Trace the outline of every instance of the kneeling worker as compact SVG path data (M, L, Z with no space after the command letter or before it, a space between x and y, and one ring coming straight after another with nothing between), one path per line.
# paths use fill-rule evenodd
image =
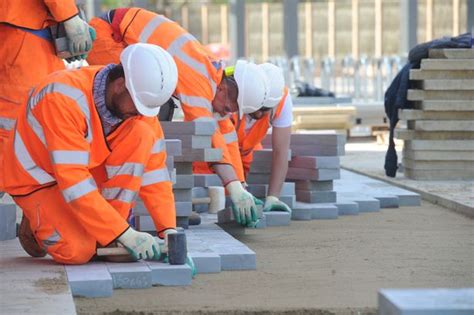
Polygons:
M171 56L164 50L154 45L135 44L124 50L120 58L121 63L55 72L40 82L22 108L12 135L6 145L4 173L6 190L23 210L24 215L20 228L20 241L26 252L35 257L42 257L48 253L57 262L67 264L80 264L88 262L95 255L98 245L106 246L115 241L121 243L135 259L159 259L160 247L151 235L136 231L126 222L138 193L143 200L155 224L159 236L166 239L166 234L175 232L176 225L174 199L166 163L166 155L162 129L156 117L160 106L168 100L176 88L177 78L177 67Z

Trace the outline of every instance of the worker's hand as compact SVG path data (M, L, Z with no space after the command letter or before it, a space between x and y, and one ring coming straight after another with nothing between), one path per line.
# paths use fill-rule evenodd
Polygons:
M234 216L236 221L240 224L247 227L254 227L258 220L257 215L257 211L255 201L255 197L243 188L242 184L238 181L231 181L226 187L230 195L232 202L232 207Z
M290 207L278 199L277 197L273 196L267 196L266 200L264 205L263 212L276 211L283 211L288 212L291 214L292 211Z
M77 15L72 18L64 22L65 29L68 40L69 47L68 47L71 54L87 53L92 47L93 36L95 38L95 30L90 31L91 27Z
M168 235L171 234L177 233L177 230L175 229L168 229L163 232L164 234L164 246L162 250L162 253L168 253Z
M161 254L159 245L154 238L154 237L147 233L135 231L133 228L129 227L117 240L125 247L133 258L137 259L152 259L156 260L160 259Z

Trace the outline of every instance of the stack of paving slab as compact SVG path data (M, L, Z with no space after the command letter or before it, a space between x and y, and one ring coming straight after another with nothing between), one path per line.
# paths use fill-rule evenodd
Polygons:
M345 135L339 133L326 132L303 134L291 134L291 150L292 156L290 161L286 179L295 183L295 192L297 201L292 208L292 220L333 219L338 217L338 209L333 203L337 201L336 193L333 189L333 180L340 178L340 163L339 156L344 154ZM266 147L271 146L271 136L267 136L262 143Z
M396 130L396 137L404 140L403 159L404 172L406 177L418 180L451 180L474 179L474 49L439 49L429 51L429 58L421 60L421 68L410 70L410 79L418 89L412 89L408 91L408 100L412 102L414 109L399 110L399 119L407 121L407 129Z
M248 185L247 190L256 197L264 201L267 196L271 173L273 151L270 149L254 150L253 159L247 178L247 183ZM290 217L289 213L283 212L267 212L262 216L261 221L262 227L267 226L280 226L289 225L290 221ZM290 182L284 182L281 190L279 199L283 202L287 204L290 208L294 207L296 200L294 183ZM291 150L288 153L288 161L291 161Z
M130 263L91 262L85 265L71 265L65 266L69 285L74 296L95 297L104 297L113 295L113 289L141 289L156 286L183 286L190 285L192 281L192 276L190 267L186 265L171 265L157 261L139 261ZM192 257L198 274L205 273L217 273L230 270L256 270L256 256L255 252L214 224L217 219L216 214L203 214L201 226L192 226L186 231L188 256Z
M199 161L208 162L212 162L219 161L222 157L222 149L213 149L210 141L217 127L215 120L197 120L192 122L160 122L166 139L177 139L181 141L182 147L182 154L174 157L174 166L176 169L176 182L173 187L173 191L176 205L177 217L177 226L188 229L189 217L193 209L192 202L193 194L192 190L195 185L195 175L193 175L193 162Z

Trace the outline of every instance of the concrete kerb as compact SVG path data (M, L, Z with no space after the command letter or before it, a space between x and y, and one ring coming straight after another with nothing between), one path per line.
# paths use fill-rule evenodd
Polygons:
M348 167L340 167L343 169L362 175L378 180L382 181L401 188L406 189L419 194L423 200L439 205L457 213L464 215L474 220L474 208L450 199L431 193L418 189L409 186L384 177L368 174L358 170Z

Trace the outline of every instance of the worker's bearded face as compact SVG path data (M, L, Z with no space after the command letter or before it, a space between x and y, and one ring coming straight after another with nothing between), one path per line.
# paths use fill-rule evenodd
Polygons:
M215 97L212 102L212 106L215 113L218 113L221 117L225 117L227 115L238 111L237 96L238 94L237 87L232 85L228 83L226 79L223 79L217 88Z
M114 115L122 120L139 115L139 114L136 108L130 95L126 89L125 91L112 95L112 101L109 109L112 113Z

